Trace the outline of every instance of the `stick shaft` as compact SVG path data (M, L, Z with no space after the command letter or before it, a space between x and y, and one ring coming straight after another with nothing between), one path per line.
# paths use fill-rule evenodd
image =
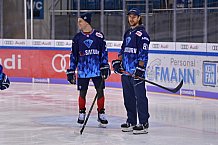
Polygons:
M80 131L81 136L83 132L88 121L90 115L92 111L94 105L98 97L98 93L96 93L95 97L90 108L86 118L82 127ZM103 77L102 80L100 84L99 89L101 88L104 81Z
M87 123L92 110L95 103L97 99L98 95L97 93L93 101L89 111L83 125L80 131L81 136L82 134L84 129Z
M168 88L164 86L158 84L150 81L143 78L139 78L140 80L144 80L146 82L159 87L173 93L175 93L180 90L183 84L183 80L181 81L177 87L173 88Z
M181 80L181 81L177 87L173 88L168 88L159 84L155 83L145 79L146 78L137 77L137 79L139 79L151 84L157 86L170 92L175 93L180 90L183 85L183 80ZM128 75L134 77L133 75L125 71L121 72L126 75Z

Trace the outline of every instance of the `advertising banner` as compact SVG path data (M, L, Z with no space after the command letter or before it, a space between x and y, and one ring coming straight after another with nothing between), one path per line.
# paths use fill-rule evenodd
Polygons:
M210 61L208 61L208 57L199 56L179 55L172 55L166 54L161 56L157 54L151 54L150 57L147 69L147 79L169 87L174 88L182 79L184 83L182 89L184 89L186 94L188 89L191 92L195 92L195 90L201 90L214 92L218 92L218 76L217 78L218 70L218 64L217 57L210 57ZM193 95L196 93L192 93Z
M204 43L178 43L177 41L176 46L176 51L184 51L199 52L206 52L206 44Z
M184 84L178 94L193 96L198 96L212 98L218 98L218 44L193 43L155 42L151 42L149 49L149 59L146 71L146 79L169 88L175 88L182 79ZM71 40L37 40L7 39L0 39L0 64L3 65L5 73L14 81L22 81L46 83L68 83L66 79L66 71L69 67L69 60L71 48ZM111 65L112 60L116 59L122 43L121 41L107 41L107 45L109 57L109 64ZM106 81L106 85L114 87L121 87L120 75L114 74L111 67L112 73L111 76ZM170 93L160 88L147 83L146 82L147 89L150 91Z
M17 77L41 78L59 78L65 79L66 77L66 69L70 68L69 67L69 64L70 50L66 51L67 50L24 50L4 49L0 49L0 64L2 64L4 68L4 70L7 74L8 76ZM118 75L113 74L112 70L112 74L107 81L118 82L120 82L120 76ZM116 59L118 53L114 52L110 52L112 53L109 53L109 62L110 64L113 59Z
M149 50L155 50L168 51L166 50L170 51L168 50L175 51L175 43L173 42L151 42L149 48Z
M203 85L206 86L211 86L213 88L218 87L218 61L203 61L203 70L202 75Z

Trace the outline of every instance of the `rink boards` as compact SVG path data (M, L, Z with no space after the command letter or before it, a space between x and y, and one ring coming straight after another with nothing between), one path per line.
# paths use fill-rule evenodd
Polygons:
M182 80L184 81L184 85L178 94L193 96L212 98L218 99L218 44L206 43L197 43L151 42L149 49L149 60L147 70L147 79L167 87L173 88ZM65 72L69 65L69 56L71 48L71 40L39 40L9 39L0 39L0 64L3 65L5 73L10 77L11 81L22 82L45 83L60 83L64 84L69 82L66 81L66 76ZM109 54L109 62L116 58L122 42L118 41L107 41L107 46ZM116 87L121 87L120 76L112 73L110 77L106 82L107 86ZM168 93L168 92L147 83L147 88L149 91L162 92Z

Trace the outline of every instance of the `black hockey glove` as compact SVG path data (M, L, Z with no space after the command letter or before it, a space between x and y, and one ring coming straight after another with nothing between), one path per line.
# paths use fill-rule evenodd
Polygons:
M9 88L10 82L7 76L8 75L6 75L3 73L1 73L0 76L0 90L4 90L8 88Z
M141 66L137 66L135 71L133 75L135 78L140 77L144 77L145 73L145 68Z
M67 73L67 78L68 82L72 84L76 84L76 76L75 71L71 69L67 69L66 75Z
M113 60L112 62L112 66L114 70L114 73L118 74L122 74L124 69L122 68L122 64L121 60Z
M109 64L102 64L100 68L102 78L105 79L106 79L110 76L111 72Z

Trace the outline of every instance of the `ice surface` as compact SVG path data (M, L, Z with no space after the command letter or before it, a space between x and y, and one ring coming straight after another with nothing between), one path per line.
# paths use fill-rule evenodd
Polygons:
M150 123L149 133L141 135L134 135L130 132L127 133L121 132L120 124L125 122L126 118L126 114L123 103L122 90L115 88L106 88L105 93L106 99L106 112L109 123L107 128L98 128L96 104L89 119L86 127L82 135L80 135L81 126L76 123L78 115L78 108L77 104L78 96L78 92L75 85L34 84L28 83L12 83L8 90L0 91L0 145L80 145L84 144L93 145L218 145L218 100L213 100L173 95L147 92L147 95L149 99ZM87 109L88 111L95 95L95 89L90 85L87 96Z

